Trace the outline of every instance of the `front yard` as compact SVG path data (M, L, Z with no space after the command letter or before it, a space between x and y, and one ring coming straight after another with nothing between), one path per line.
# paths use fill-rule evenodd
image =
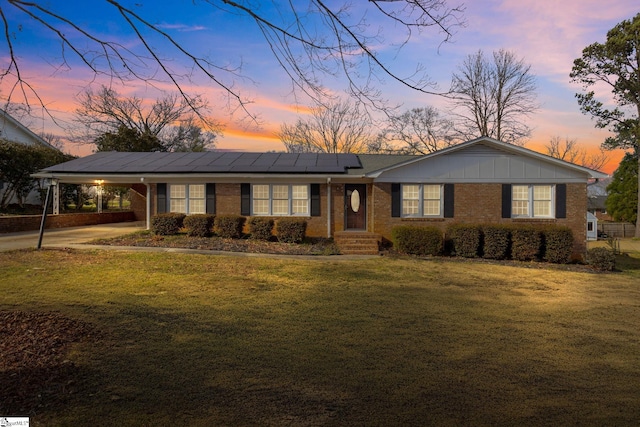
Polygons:
M549 268L539 264L500 265L496 263L443 259L422 260L385 257L362 260L302 260L135 252L47 250L0 253L0 310L7 319L25 318L11 330L0 330L1 351L15 355L13 342L25 356L12 365L4 353L0 357L0 415L30 415L32 425L202 425L542 425L581 424L636 425L640 412L640 255L622 258L623 273L605 274ZM47 330L50 346L37 346L38 328ZM49 354L54 346L61 354Z

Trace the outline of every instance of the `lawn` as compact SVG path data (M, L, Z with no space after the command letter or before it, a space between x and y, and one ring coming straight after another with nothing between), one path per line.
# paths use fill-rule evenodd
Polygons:
M358 260L330 259L306 260L135 252L44 250L0 253L0 311L63 316L69 329L76 323L82 326L62 356L41 367L36 356L24 359L35 366L0 370L0 415L30 415L32 425L150 426L155 425L290 425L294 426L343 425L637 425L640 415L640 256L625 257L622 272L607 274L541 264L501 264L478 261L439 259L424 260L386 257ZM27 384L41 371L52 377L44 390L16 401L12 395L23 393L16 378ZM5 384L17 384L10 397ZM63 333L51 342L64 341Z

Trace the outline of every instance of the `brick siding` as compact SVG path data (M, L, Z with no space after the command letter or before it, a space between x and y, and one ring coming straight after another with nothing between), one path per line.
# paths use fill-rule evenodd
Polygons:
M444 231L451 223L496 224L527 224L540 225L551 224L570 227L574 236L574 258L579 259L583 258L586 250L586 209L587 203L586 184L567 184L567 219L521 219L501 218L501 184L455 184L454 218L397 218L391 216L391 183L381 183L372 185L373 201L370 205L375 221L374 227L370 231L383 235L386 239L390 239L392 228L399 225L435 226Z
M62 228L102 224L132 221L136 220L135 215L133 211L126 211L122 212L84 213L77 213L53 215L47 215L46 226L47 229L56 228ZM0 233L18 232L39 230L41 222L41 215L25 215L21 216L4 216L0 217Z

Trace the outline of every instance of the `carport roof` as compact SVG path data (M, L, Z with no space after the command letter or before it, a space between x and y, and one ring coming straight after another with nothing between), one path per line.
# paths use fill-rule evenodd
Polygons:
M40 173L91 174L138 174L149 173L156 174L189 173L252 173L333 174L346 174L350 168L361 169L362 165L357 155L353 154L299 153L264 153L230 152L169 153L159 152L100 152L80 158L43 169Z

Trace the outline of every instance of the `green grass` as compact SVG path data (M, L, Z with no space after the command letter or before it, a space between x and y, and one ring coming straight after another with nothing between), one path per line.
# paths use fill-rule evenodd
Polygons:
M635 254L624 259L624 273L603 274L547 268L538 264L500 265L485 262L378 258L366 260L302 260L173 254L46 250L0 253L0 310L55 311L93 324L102 335L97 341L78 343L68 356L77 368L74 392L32 415L33 425L197 425L539 425L584 424L635 425L640 417L640 274L640 258Z

